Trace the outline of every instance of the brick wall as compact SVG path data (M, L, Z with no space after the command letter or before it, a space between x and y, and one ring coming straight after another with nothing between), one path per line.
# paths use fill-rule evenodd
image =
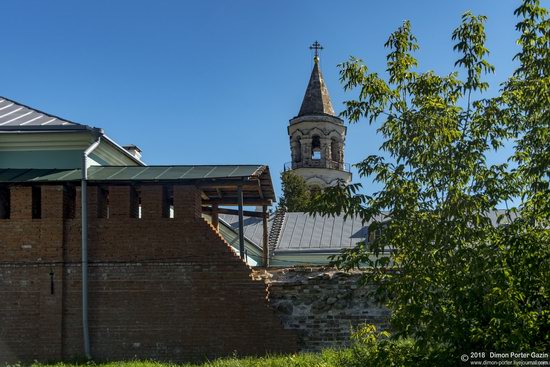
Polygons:
M98 360L114 360L134 358L180 361L200 360L233 354L250 355L295 351L297 340L293 332L283 329L279 319L267 304L265 283L251 279L251 269L238 258L227 244L200 215L201 193L194 187L175 185L173 189L174 218L167 218L162 185L143 185L139 187L122 186L108 187L109 203L107 210L99 187L89 186L89 315L92 356ZM32 219L31 187L13 186L10 190L10 219L0 219L0 362L58 360L82 356L81 308L80 191L61 186L41 186L41 219ZM136 192L140 192L142 218L138 218Z
M266 279L269 286L269 302L279 315L286 329L294 331L298 334L300 351L316 352L326 348L339 348L349 345L352 331L367 323L376 325L380 330L388 328L389 310L379 303L374 301L373 297L369 295L369 288L360 285L361 272L344 272L329 268L319 268L296 267L283 269L270 269L268 273L259 270L255 276Z

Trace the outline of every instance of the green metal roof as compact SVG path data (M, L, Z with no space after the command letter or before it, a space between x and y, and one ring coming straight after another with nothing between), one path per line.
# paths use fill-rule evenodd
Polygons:
M238 205L239 188L241 188L245 205L270 205L276 199L268 166L256 165L190 165L188 166L91 166L88 171L88 181L92 184L128 184L161 182L165 183L194 185L200 188L203 194L203 204ZM69 182L73 182L78 185L81 179L81 171L77 169L0 169L0 183L7 184L31 184L35 183L50 184Z
M91 166L88 171L88 181L175 181L198 180L259 177L266 167L261 165L207 165L203 166ZM0 169L0 182L7 183L57 182L63 181L77 181L81 179L80 169Z

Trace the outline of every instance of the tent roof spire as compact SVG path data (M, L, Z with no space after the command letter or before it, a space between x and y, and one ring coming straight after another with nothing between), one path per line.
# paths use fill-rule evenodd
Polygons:
M330 98L329 94L320 69L318 51L324 48L316 41L309 47L315 52L313 69L310 78L304 97L298 116L313 115L328 115L335 116L335 114Z

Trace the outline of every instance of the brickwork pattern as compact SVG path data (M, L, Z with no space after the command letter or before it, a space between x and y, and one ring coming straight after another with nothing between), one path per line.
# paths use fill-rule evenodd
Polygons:
M297 348L296 334L283 328L280 320L267 304L265 283L251 279L251 270L210 225L201 218L201 195L195 187L173 186L175 218L162 218L162 187L158 185L140 187L142 218L137 218L131 188L126 186L109 187L109 218L97 218L104 215L98 187L89 186L89 266L90 331L92 355L97 360L117 360L133 358L178 361L196 361L233 354L246 355L292 352ZM41 186L41 219L32 219L31 187L13 186L10 190L11 214L9 219L0 219L0 362L61 360L82 356L80 237L80 189L75 193L63 186Z

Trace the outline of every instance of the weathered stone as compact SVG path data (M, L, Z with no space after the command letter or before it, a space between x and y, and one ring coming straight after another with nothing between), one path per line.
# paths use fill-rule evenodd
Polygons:
M277 305L277 310L282 313L285 314L289 315L292 314L293 308L293 307L292 303L288 302L282 302Z
M293 269L270 270L271 277L265 277L269 290L269 302L279 315L285 328L295 330L299 336L299 344L302 351L318 351L322 349L331 347L338 348L349 344L351 333L366 323L374 324L380 329L388 328L389 311L384 306L379 304L369 297L369 292L373 289L360 286L361 272L354 272L346 273L329 268L291 268Z

